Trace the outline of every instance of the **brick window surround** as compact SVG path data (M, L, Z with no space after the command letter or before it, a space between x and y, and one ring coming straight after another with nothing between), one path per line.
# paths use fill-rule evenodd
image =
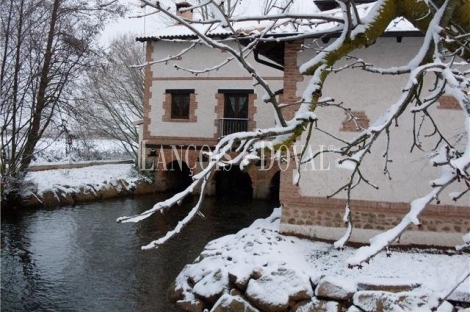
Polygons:
M163 105L164 113L162 120L165 122L197 122L197 117L195 113L198 104L196 101L196 95L194 89L166 89L165 92ZM189 94L189 114L188 118L172 118L172 107L173 95L182 95L184 94Z
M215 135L215 138L220 138L221 136L219 125L219 120L224 118L225 102L226 101L225 96L227 94L244 94L248 95L248 131L252 131L256 127L256 123L254 119L254 116L257 111L255 104L255 100L257 99L257 94L251 89L219 89L217 94L214 95L217 101L215 108L216 118L214 125L216 126L217 132Z
M366 111L351 111L351 115L353 115L356 119L360 129L357 128L356 124L352 119L351 121L349 116L346 116L346 119L342 122L342 126L341 131L352 132L361 131L362 129L366 129L369 127L369 123L370 121L365 112Z
M456 98L450 95L443 95L438 99L439 103L438 108L441 109L448 109L459 110L462 108L461 107Z

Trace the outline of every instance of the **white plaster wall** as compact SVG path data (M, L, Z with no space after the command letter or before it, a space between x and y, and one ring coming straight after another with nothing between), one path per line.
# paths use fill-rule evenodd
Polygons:
M383 154L386 144L385 138L379 139L371 154L366 156L366 163L362 170L365 177L381 189L377 190L363 183L353 191L353 198L358 199L397 202L407 202L431 192L429 181L438 178L440 171L426 160L438 138L423 138L425 153L416 148L410 153L413 139L412 128L413 116L408 109L399 120L398 127L391 127L390 158L394 161L389 164L392 180L390 180L383 174L384 162ZM392 104L399 98L407 80L407 75L397 76L385 76L367 73L359 69L349 69L336 74L330 74L323 91L323 97L334 97L337 102L344 102L344 106L356 110L364 110L372 123ZM315 170L310 163L308 168L303 170L300 191L303 196L327 196L349 181L349 170L335 168L336 156L327 155L323 160L323 169L330 169L321 171L319 160L314 161ZM397 43L395 38L380 38L376 45L364 50L358 51L355 55L377 66L385 67L405 65L419 48L422 38L403 38L403 43ZM339 131L345 118L344 112L336 108L319 108L315 111L319 118L318 127L348 140L353 138L357 133ZM443 131L449 135L456 135L463 132L464 111L432 108L431 112ZM313 149L330 146L341 146L338 142L315 130L310 144ZM447 195L456 188L449 188L440 198L443 203L453 203ZM459 201L456 205L470 206L469 195ZM303 51L300 64L308 58L310 52ZM308 79L298 85L300 96ZM431 127L424 127L423 134L431 133ZM341 192L336 198L346 198L346 192Z
M174 64L187 68L198 70L209 68L221 63L229 57L230 53L225 53L200 45L183 56L181 60L170 61L166 63L160 63L152 65L153 76L157 78L152 84L151 112L150 116L151 124L149 129L152 136L166 136L212 138L217 130L213 123L216 118L215 107L217 103L215 96L219 89L254 89L258 96L256 101L257 111L254 117L257 127L269 127L273 125L273 111L269 104L263 103L262 98L264 93L259 86L254 87L251 77L235 60L216 71L195 75L184 71L175 69ZM198 123L186 122L163 122L162 117L164 113L163 106L165 89L195 89L197 105L196 113ZM155 42L154 47L153 60L159 60L178 53L189 46L187 43ZM276 90L282 87L282 80L278 79L283 75L281 71L259 64L249 55L248 62L255 67L263 77L268 77L268 83ZM245 79L234 80L233 77ZM275 77L276 79L269 79Z
M444 246L455 248L455 246L462 244L462 233L452 233L423 231L405 231L400 237L399 242L392 243L392 245L402 246L413 245ZM345 229L341 228L317 226L310 226L282 223L280 224L280 233L294 233L298 235L315 238L320 237L325 240L329 240L336 241L344 235ZM369 244L371 238L384 232L380 230L372 230L357 228L355 228L351 234L349 241L364 244Z
M202 70L212 68L230 58L231 54L227 52L222 52L216 49L211 48L205 45L198 45L182 56L180 60L171 60L166 63L153 64L152 68L160 71L154 71L154 75L168 77L195 77L193 74L180 70L173 70L173 65L176 64L182 67L198 70ZM154 50L153 57L154 61L164 59L170 56L174 56L191 46L189 43L179 43L162 41L154 42ZM247 73L236 60L233 60L218 70L205 73L198 74L197 77L250 77ZM282 71L277 70L257 63L254 59L252 52L245 58L249 63L256 68L262 76L282 76ZM228 44L236 50L239 49L233 44Z

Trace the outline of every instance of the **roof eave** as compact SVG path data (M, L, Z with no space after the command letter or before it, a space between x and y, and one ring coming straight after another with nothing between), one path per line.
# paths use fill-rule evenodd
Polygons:
M167 40L175 39L190 40L199 38L195 35L176 35L172 36L153 36L137 37L136 41L142 42L151 41L158 41L164 39L169 39ZM423 37L424 35L421 31L417 30L392 30L390 31L386 31L381 37ZM336 33L331 34L319 33L312 33L311 35L307 35L303 38L323 38L321 37L330 38L334 38L338 37L340 33ZM302 35L302 33L275 33L268 36L273 37L285 37ZM215 34L209 36L213 37L228 37L231 35L225 34ZM249 39L250 35L245 37L239 37Z

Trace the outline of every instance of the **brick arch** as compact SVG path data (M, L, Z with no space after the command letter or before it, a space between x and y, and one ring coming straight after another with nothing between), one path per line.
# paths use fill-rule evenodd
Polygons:
M249 173L240 170L239 166L233 166L227 170L224 168L220 168L215 174L213 178L215 181L215 193L216 197L220 198L235 199L243 199L245 200L253 198L253 182L251 177Z
M194 147L181 145L177 147L162 147L156 150L155 164L155 174L156 186L158 191L168 191L171 187L172 182L171 179L171 174L172 170L168 167L172 163L180 161L186 165L190 170L192 174L198 174L201 170L200 160L201 150Z
M192 180L192 174L191 170L186 162L182 160L173 160L166 165L165 176L166 174L166 187L168 191L178 192L183 190L191 184Z
M269 192L271 184L272 179L276 172L281 171L277 163L273 163L272 166L269 164L264 167L259 164L253 165L248 168L247 172L250 176L252 182L253 188L253 198L262 199L269 198Z
M268 195L267 197L269 200L279 202L280 198L280 188L281 170L277 170L271 177L268 191Z
M202 171L208 163L201 151L201 147L186 145L182 145L175 148L169 146L156 148L154 154L155 170L156 190L163 192L168 190L171 186L171 178L169 175L168 164L179 159L187 165L191 170L194 175ZM246 173L248 174L253 189L252 198L263 199L268 198L272 179L275 174L280 170L277 163L267 163L265 167L258 164L254 164L246 168ZM215 174L212 174L208 182L206 190L207 195L215 195L216 187ZM235 158L235 153L230 154L231 159ZM194 193L198 193L197 189Z

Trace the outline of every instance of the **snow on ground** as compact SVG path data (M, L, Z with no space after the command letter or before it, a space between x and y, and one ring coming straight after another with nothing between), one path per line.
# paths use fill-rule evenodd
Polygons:
M56 139L48 138L42 138L38 144L35 151L34 158L31 164L32 170L27 173L24 186L22 190L23 196L27 196L32 192L38 195L42 195L46 191L59 189L66 192L77 192L81 186L92 186L95 190L106 188L111 182L119 180L125 180L131 185L144 178L133 169L134 164L109 164L109 162L117 162L121 160L130 160L132 157L123 147L119 141L108 139L74 139L68 142L63 138ZM45 165L50 166L70 165L79 165L83 168L65 169L57 169L38 171L34 169ZM83 166L93 162L93 166ZM100 162L107 163L99 165Z
M43 137L37 145L32 165L39 165L53 163L73 162L82 161L110 159L130 159L131 157L124 149L121 144L121 143L115 140L103 139L78 139L72 140L68 145L64 139L58 139L56 140Z
M40 194L47 190L53 189L57 187L69 186L71 189L75 189L83 185L93 185L93 187L98 188L112 181L122 179L130 183L132 183L142 179L133 169L134 164L106 164L108 165L89 166L89 167L69 169L59 169L42 171L28 172L26 180L33 183L37 186L37 193Z
M277 276L272 272L291 271L296 280L280 280L269 284L270 288L259 287L257 280L250 280L246 293L250 296L275 305L287 294L297 293L297 289L310 289L310 280L314 284L326 275L345 289L354 288L360 283L395 285L401 284L412 285L421 284L419 291L426 295L436 295L452 289L454 280L470 265L468 254L459 255L454 252L450 255L441 253L426 253L422 251L391 251L389 257L384 252L379 254L361 269L347 267L347 259L352 256L357 249L347 247L343 250L337 250L330 244L281 235L278 233L281 208L277 208L269 219L255 221L250 227L242 230L236 234L223 237L210 242L195 263L186 266L177 278L177 288L183 289L186 298L192 300L195 294L207 297L228 286L227 282L229 274L236 277L238 281L249 280L254 272L261 272L260 275ZM454 292L468 297L470 290L470 280L468 279ZM211 278L213 271L218 271L219 278ZM188 284L188 280L196 282L194 286Z

